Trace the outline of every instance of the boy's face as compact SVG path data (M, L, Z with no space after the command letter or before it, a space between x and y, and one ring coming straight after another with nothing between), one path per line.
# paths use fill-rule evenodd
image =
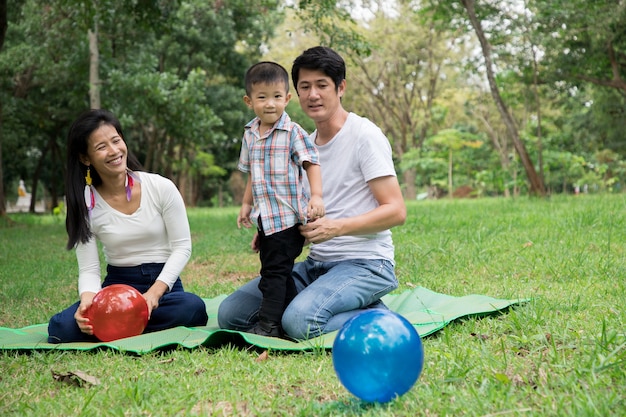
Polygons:
M299 71L298 85L295 86L298 94L300 105L307 115L315 122L323 122L331 118L341 106L341 97L345 90L345 79L336 87L332 79L322 71L302 68Z
M244 96L244 101L249 108L253 110L256 115L261 119L261 128L264 130L272 127L277 120L281 117L292 95L287 92L287 88L282 81L274 83L258 83L253 85L250 96Z

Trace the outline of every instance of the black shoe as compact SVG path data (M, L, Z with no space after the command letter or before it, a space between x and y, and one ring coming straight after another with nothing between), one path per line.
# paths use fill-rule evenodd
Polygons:
M265 336L272 337L284 338L284 333L280 324L276 322L259 321L253 328L248 331L248 333L256 334Z

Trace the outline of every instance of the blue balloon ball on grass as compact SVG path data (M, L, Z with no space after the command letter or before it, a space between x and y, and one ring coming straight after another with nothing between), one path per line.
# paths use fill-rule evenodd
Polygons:
M421 374L424 359L423 346L419 335L414 327L406 318L392 311L380 309L371 309L358 314L346 322L339 331L333 343L332 358L335 371L340 381L347 390L364 401L385 403L409 391Z

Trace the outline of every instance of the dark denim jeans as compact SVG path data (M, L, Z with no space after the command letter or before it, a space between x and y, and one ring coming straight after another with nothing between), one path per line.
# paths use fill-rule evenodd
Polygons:
M159 306L153 311L144 333L180 326L201 326L206 325L208 318L205 304L199 296L185 291L179 277L170 291L164 294L159 301ZM107 266L107 275L102 285L104 287L114 284L126 284L132 286L142 293L146 292L155 281L165 264L151 263L132 267L123 267ZM50 320L48 328L48 343L55 343L97 341L94 337L81 332L74 318L75 313L80 303L78 302L54 316Z

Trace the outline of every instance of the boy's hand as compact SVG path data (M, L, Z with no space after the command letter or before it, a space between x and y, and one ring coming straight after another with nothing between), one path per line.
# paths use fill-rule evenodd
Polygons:
M309 201L307 209L307 217L309 221L314 221L319 218L323 217L325 214L325 210L323 200L320 196L312 196Z
M250 228L253 224L250 219L250 214L252 210L252 205L244 203L241 208L239 214L237 218L237 225L239 229L243 226L247 228Z

